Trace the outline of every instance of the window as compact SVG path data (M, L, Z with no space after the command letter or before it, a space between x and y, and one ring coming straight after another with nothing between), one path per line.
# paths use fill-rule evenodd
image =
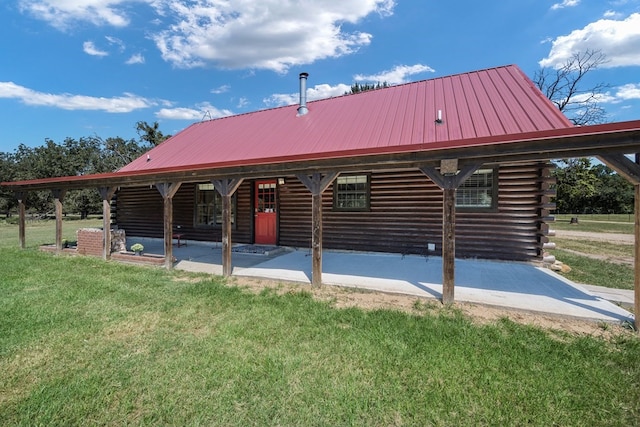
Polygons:
M493 209L496 207L497 191L497 170L493 169L479 169L464 182L456 191L456 207L482 209Z
M222 198L218 192L214 188L213 183L201 183L196 185L196 199L195 222L195 226L209 226L211 227L220 226L222 222ZM233 195L231 205L231 220L234 225L235 223L235 195Z
M370 194L369 179L369 175L344 175L338 177L334 184L334 209L348 211L360 211L369 209Z

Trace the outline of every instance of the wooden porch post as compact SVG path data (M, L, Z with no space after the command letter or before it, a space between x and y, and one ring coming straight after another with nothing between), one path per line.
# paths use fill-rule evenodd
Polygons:
M111 200L118 187L100 187L98 189L103 201L103 259L106 260L110 259L111 251L111 226L110 222L111 212Z
M442 303L447 304L454 303L455 269L455 195L456 191L455 188L443 188L443 221L442 225L443 229L442 242L443 264L443 280Z
M634 289L634 326L637 333L640 333L640 184L635 184L634 188L635 192L634 209Z
M173 237L173 208L172 201L173 197L180 187L182 182L176 183L157 183L156 186L163 198L164 238L165 268L172 269L173 265L172 245Z
M232 223L231 198L244 179L242 177L237 179L221 179L212 181L214 187L221 196L222 200L222 257L223 277L230 277L232 273Z
M466 165L459 169L457 159L441 160L439 171L435 166L426 166L419 169L437 185L437 186L443 190L443 212L442 235L442 267L443 279L442 304L450 304L454 302L455 276L455 199L456 189L479 168L482 164L472 164Z
M62 203L66 194L66 190L60 189L54 189L52 191L54 199L54 203L56 222L56 253L58 254L62 252L62 223L63 207Z
M19 226L19 244L21 249L26 249L26 236L25 231L26 227L25 218L25 208L26 192L16 192L15 194L18 201Z
M326 173L324 177L318 171L309 176L304 174L298 174L297 177L307 188L312 194L312 286L320 286L322 283L322 194L334 180L338 176L338 172L332 172Z
M598 157L608 166L624 177L630 182L634 184L634 267L634 326L637 333L640 333L640 236L640 153L636 153L634 162L622 154L615 154L599 155Z

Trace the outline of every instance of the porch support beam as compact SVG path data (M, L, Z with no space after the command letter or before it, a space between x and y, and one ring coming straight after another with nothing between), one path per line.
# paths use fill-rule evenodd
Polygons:
M601 161L622 176L635 185L640 184L640 166L622 154L604 154L598 156Z
M478 169L481 167L481 164L467 164L458 169L457 160L446 159L442 161L440 169L430 166L424 166L419 169L440 188L443 190L443 213L442 236L442 263L443 279L442 304L450 304L454 302L455 274L455 195L456 189Z
M63 205L63 201L66 194L66 190L60 189L53 189L52 192L54 199L54 205L56 221L56 254L62 253L62 225Z
M164 237L165 268L170 270L173 266L172 244L173 238L173 206L172 201L173 197L181 186L181 182L175 183L156 183L156 187L160 193L163 199Z
M634 210L634 286L634 325L636 333L640 334L640 184L636 183L634 186L635 193Z
M602 162L614 170L634 185L635 198L634 205L634 314L635 318L634 323L635 330L640 334L640 154L635 154L635 162L622 154L603 154L598 156Z
M243 178L238 178L234 179L219 179L211 181L222 198L222 264L224 277L230 277L232 273L232 225L231 202L232 196L239 187L243 181Z
M310 175L302 174L295 175L312 194L312 286L321 286L322 282L322 194L337 177L340 172L326 172L324 176L319 172L315 172Z
M26 226L26 214L25 210L26 192L19 191L14 194L18 202L19 228L19 244L21 249L26 249L26 232L25 234Z
M103 259L106 260L110 259L111 253L111 225L110 221L111 217L111 201L118 187L99 187L98 190L101 196L103 203Z

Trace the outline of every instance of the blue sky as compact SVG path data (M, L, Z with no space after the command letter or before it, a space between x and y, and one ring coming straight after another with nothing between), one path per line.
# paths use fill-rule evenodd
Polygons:
M159 122L161 131L172 134L199 120L248 112L297 102L298 73L309 72L309 100L344 94L352 83L385 82L396 84L515 63L530 77L540 68L563 64L572 54L590 49L602 50L609 62L591 75L592 83L605 82L611 86L601 100L610 121L640 120L640 0L469 0L447 1L417 0L4 0L0 6L0 151L12 152L22 143L28 146L41 146L47 137L61 143L67 136L76 139L85 136L136 138L136 121Z

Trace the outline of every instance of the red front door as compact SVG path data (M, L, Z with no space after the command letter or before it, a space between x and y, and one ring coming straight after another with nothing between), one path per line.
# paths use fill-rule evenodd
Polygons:
M276 235L277 212L276 209L276 180L270 180L266 181L255 181L255 244L268 244L275 245L277 240Z

